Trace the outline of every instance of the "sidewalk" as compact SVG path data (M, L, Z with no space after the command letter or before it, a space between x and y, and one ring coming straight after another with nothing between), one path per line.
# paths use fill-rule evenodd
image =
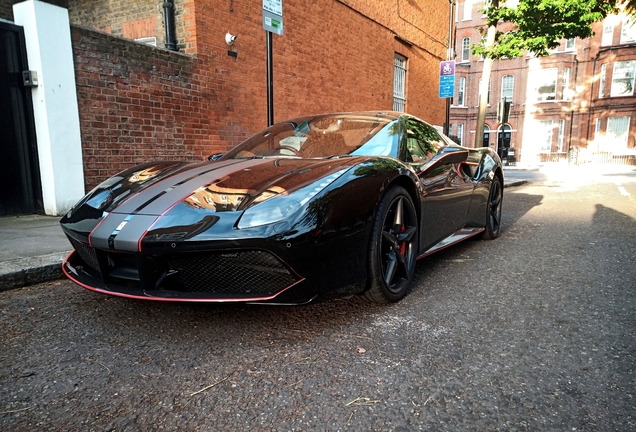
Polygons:
M6 290L63 278L61 267L62 262L71 251L72 247L59 226L60 217L55 217L36 215L24 215L0 217L0 292ZM526 183L526 180L505 181L505 187L515 186Z
M6 290L58 279L63 276L61 265L64 259L71 251L72 247L59 226L60 217L54 217L34 215L0 217L0 291Z

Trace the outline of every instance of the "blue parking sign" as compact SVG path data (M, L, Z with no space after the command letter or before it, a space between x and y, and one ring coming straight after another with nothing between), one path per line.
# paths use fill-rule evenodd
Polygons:
M440 77L439 94L439 98L452 98L454 95L455 73L455 62L456 61L452 60L440 62Z

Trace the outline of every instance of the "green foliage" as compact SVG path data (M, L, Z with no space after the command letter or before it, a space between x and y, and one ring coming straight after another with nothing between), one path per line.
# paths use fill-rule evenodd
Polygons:
M495 59L505 57L512 58L522 56L527 50L538 56L548 56L549 51L557 47L562 39L579 38L587 38L593 35L592 24L603 19L608 15L618 11L617 7L626 2L619 0L519 0L517 8L513 9L505 6L498 6L498 1L493 1L490 7L486 8L487 26L495 25L508 22L513 24L513 31L506 32L497 31L494 47L486 47L482 44L473 47L473 53ZM629 0L626 4L625 11L632 14L636 9L636 0Z

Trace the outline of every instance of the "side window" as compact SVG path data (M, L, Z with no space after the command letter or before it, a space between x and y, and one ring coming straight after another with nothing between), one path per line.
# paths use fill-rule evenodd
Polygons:
M443 148L447 145L436 129L429 125L412 118L406 118L404 122L404 131L403 140L406 150L408 161L413 163L422 164L428 161Z

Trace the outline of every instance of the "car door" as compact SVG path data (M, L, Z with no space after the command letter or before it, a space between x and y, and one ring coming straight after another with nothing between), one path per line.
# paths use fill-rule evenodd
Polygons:
M407 161L417 173L424 195L424 203L422 211L422 228L420 232L420 240L421 250L425 250L464 227L466 222L474 185L470 177L464 171L461 165L468 158L468 150L461 147L450 145L432 126L413 118L407 118L403 124L403 141Z

